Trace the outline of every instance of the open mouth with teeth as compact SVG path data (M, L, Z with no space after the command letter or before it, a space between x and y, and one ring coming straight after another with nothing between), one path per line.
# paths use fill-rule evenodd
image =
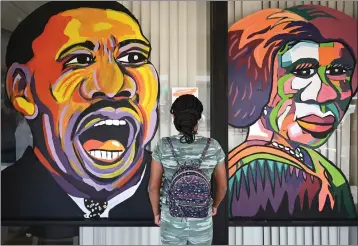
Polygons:
M124 119L100 119L94 124L79 135L79 139L80 143L87 154L95 163L106 165L114 163L120 160L126 150L131 132L129 119L122 118Z

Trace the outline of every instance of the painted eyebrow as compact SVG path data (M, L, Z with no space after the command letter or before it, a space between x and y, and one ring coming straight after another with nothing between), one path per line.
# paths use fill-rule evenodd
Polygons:
M343 57L333 60L331 64L334 66L335 65L339 65L337 64L342 65L348 67L353 68L355 64L354 60L351 58L344 57L346 58L344 58Z
M72 49L76 47L82 47L86 48L90 50L94 50L95 46L92 42L88 41L84 41L86 42L78 43L71 45L63 50L58 57L59 60L61 58L65 54Z
M293 63L285 67L286 68L289 70L291 70L295 69L298 65L303 64L307 64L318 65L319 63L319 61L313 58L302 58L300 59L299 59Z
M142 40L136 39L127 39L129 40L120 41L118 45L120 49L125 48L125 46L131 45L134 44L139 44L150 50L151 48L150 44L149 44L146 42ZM144 51L147 52L148 54L148 51Z

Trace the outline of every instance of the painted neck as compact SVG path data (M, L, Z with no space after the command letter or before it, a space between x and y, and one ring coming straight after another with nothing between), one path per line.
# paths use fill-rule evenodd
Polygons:
M248 135L247 139L248 141L253 140L257 140L270 142L272 140L273 136L274 133L266 128L263 123L261 119L260 119L254 123L254 124L250 126Z
M275 142L281 145L295 149L298 147L298 144L294 142L288 140L277 133L276 133L271 130L267 129L261 118L259 120L255 122L252 126L250 126L248 135L247 140L248 141L254 141L256 140L270 142L270 143Z

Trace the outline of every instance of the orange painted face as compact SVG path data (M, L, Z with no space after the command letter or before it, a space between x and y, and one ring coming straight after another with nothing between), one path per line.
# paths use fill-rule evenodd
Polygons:
M140 166L145 146L154 136L157 124L158 77L154 67L148 60L150 51L150 44L143 35L137 22L125 13L109 10L83 8L66 11L52 17L48 22L42 34L35 39L32 45L34 56L25 66L33 77L32 87L19 98L8 85L8 91L15 107L26 116L41 120L42 129L34 129L34 134L42 135L47 146L36 146L42 153L47 153L51 160L50 163L55 163L54 172L78 179L100 190L104 189L108 191L123 186L136 172Z
M278 55L277 82L277 88L273 89L270 102L266 111L269 117L271 128L282 136L292 141L306 145L316 147L320 146L326 142L328 138L338 125L342 119L346 111L353 96L353 92L357 88L352 88L351 80L355 64L353 57L347 48L342 44L338 42L317 43L310 41L301 41L292 45L288 44Z

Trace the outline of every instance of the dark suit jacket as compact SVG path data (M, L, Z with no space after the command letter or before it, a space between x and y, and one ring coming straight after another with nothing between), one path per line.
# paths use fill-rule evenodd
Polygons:
M49 172L39 161L35 155L32 148L29 147L18 161L1 172L1 212L2 220L84 220L84 213L76 204L61 188L55 181ZM153 217L147 188L149 180L151 156L150 152L145 151L143 166L147 164L143 179L135 194L125 201L110 210L109 215L109 219L122 220L131 220L152 221Z

